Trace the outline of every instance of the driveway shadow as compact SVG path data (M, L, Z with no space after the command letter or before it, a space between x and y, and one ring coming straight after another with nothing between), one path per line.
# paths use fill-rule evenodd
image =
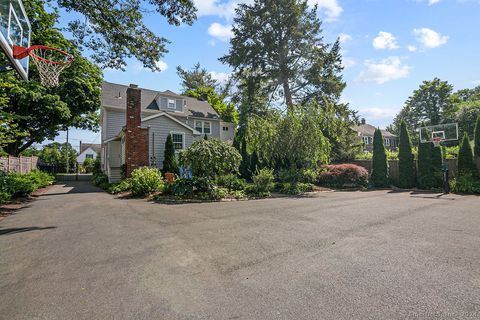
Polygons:
M0 236L3 235L7 235L11 234L22 233L32 231L41 230L45 230L54 229L58 227L51 226L49 227L32 227L14 228L10 228L2 229L2 227L0 227Z
M62 181L56 183L50 190L42 194L41 196L63 195L68 194L77 194L92 193L96 193L103 192L101 189L95 186L89 181Z

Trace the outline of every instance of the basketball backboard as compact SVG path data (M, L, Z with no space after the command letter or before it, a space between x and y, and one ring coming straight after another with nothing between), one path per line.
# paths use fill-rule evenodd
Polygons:
M2 50L10 61L13 67L23 79L28 80L28 70L29 58L28 56L20 60L13 57L13 45L30 48L30 40L31 26L23 5L21 0L0 0L0 45Z
M450 123L448 124L443 124L423 127L419 129L420 131L420 142L423 143L433 142L440 141L442 142L447 141L453 141L458 140L459 131L457 123Z

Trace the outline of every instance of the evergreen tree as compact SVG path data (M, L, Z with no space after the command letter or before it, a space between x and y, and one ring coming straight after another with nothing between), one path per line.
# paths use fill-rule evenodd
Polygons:
M412 188L415 183L415 166L414 157L412 151L411 139L408 132L406 123L403 120L401 123L400 135L399 148L399 178L398 185L403 188Z
M250 4L238 4L232 30L233 34L229 53L220 59L223 63L228 63L241 78L245 80L245 72L254 71L264 83L264 89L268 92L268 96L272 95L284 101L284 105L291 109L295 103L301 102L305 98L312 95L316 97L321 96L335 103L339 98L345 86L341 76L342 67L339 40L332 45L324 43L317 9L309 6L306 0L255 0Z
M208 137L206 133L204 136L204 140L208 140Z
M475 127L474 140L474 155L476 160L479 161L480 161L480 114L477 118Z
M477 176L477 169L475 164L473 160L473 154L470 143L467 133L465 133L461 143L458 158L458 172L459 176L462 175L468 175Z
M389 187L388 170L388 165L383 136L380 129L377 128L374 133L373 146L373 154L372 173L371 178L374 186L379 187Z
M419 188L428 190L442 187L443 182L442 171L442 153L440 147L435 147L432 143L420 143L418 150L417 184Z
M164 158L163 165L163 172L177 173L178 169L175 155L175 151L172 136L168 134L165 144Z

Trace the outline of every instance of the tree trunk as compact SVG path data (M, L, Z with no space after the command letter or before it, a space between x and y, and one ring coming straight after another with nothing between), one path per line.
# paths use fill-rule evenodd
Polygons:
M284 79L283 82L283 87L285 99L287 106L288 110L291 110L293 107L293 99L291 90L287 79Z

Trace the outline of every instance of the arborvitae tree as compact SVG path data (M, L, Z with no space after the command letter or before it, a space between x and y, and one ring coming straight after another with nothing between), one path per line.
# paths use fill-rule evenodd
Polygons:
M399 153L399 179L398 183L399 187L406 188L412 188L415 183L415 166L414 157L412 152L412 148L411 141L407 128L406 123L402 120L400 130Z
M430 161L430 152L431 148L430 143L420 143L418 147L418 151L417 174L417 184L419 188L424 189L430 189L432 184L431 182Z
M477 158L477 161L480 161L480 114L477 118L476 125L475 124L474 143L474 154L476 160Z
M477 169L475 164L473 160L473 155L472 150L469 139L467 133L465 133L462 141L460 147L458 158L458 175L468 175L477 176Z
M206 133L204 136L204 140L208 140L208 137Z
M417 184L419 188L424 189L429 189L440 188L442 185L442 155L440 147L435 147L432 143L420 143L418 150Z
M389 187L388 170L388 165L383 136L380 129L377 128L374 133L373 146L373 154L372 173L371 177L373 184L377 187Z
M257 173L257 169L259 169L259 160L258 155L256 151L255 151L251 154L250 159L250 173L251 175L255 175Z
M434 188L441 188L443 185L443 169L442 152L442 148L440 147L435 147L433 143L429 143L429 144L431 148L430 154L431 158L431 170L432 176L434 179Z
M178 167L177 169L177 164L175 155L175 151L172 136L168 134L165 144L164 158L163 165L163 172L177 173Z

